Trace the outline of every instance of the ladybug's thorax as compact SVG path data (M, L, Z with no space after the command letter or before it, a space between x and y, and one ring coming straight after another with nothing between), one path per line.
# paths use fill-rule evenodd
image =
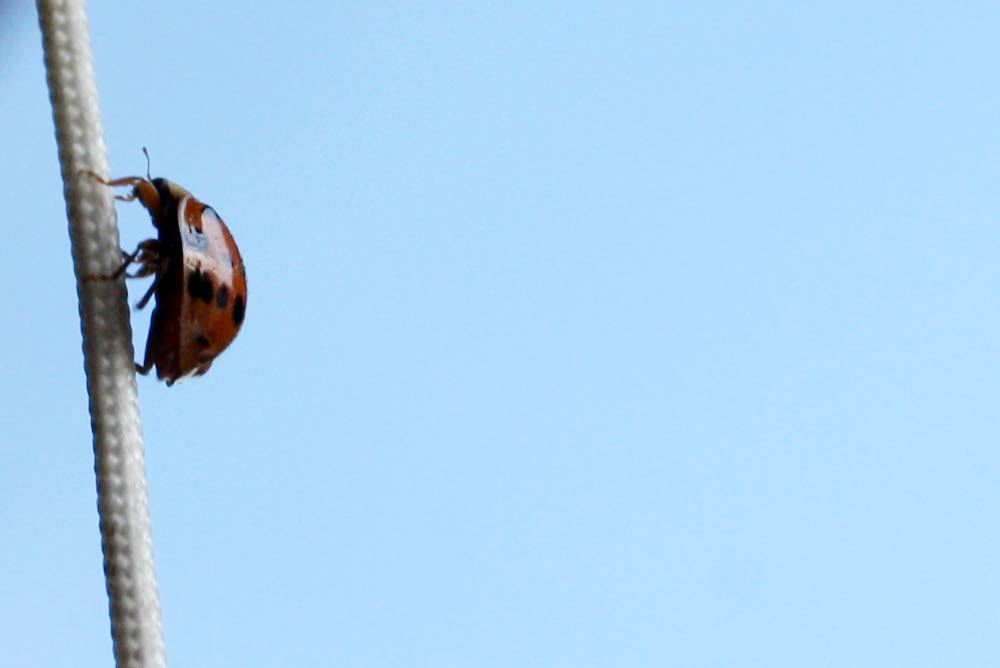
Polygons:
M190 193L179 185L164 178L157 177L149 181L155 189L157 195L144 203L149 210L154 224L159 231L160 241L172 245L172 241L176 234L178 208L179 204L184 197L190 197Z
M177 202L187 196L191 196L191 193L177 184L162 177L158 177L151 180L157 191L163 199L171 199Z

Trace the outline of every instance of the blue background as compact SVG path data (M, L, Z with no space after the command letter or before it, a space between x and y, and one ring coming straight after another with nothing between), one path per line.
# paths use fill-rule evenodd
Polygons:
M713 2L701 3L201 3L182 1L137 5L93 3L89 15L113 175L143 174L148 145L155 175L168 176L214 206L230 225L246 258L250 289L245 329L206 377L173 387L139 379L161 594L172 666L994 666L1000 625L998 269L1000 250L1000 8L994 3ZM0 183L5 194L2 261L0 512L0 626L5 666L105 666L111 659L75 288L36 18L30 7L6 5L0 43ZM141 206L117 207L126 247L152 232ZM134 313L136 345L143 346L149 313Z

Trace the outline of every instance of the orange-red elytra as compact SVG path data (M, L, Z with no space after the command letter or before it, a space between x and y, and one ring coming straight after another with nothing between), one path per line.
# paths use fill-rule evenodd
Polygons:
M112 275L98 278L116 279L124 273L129 278L154 276L152 284L137 305L141 310L153 296L155 300L143 363L136 363L136 370L145 376L155 365L158 378L170 385L182 378L205 374L215 358L236 338L244 319L247 296L245 267L237 245L227 226L214 210L180 186L164 178L150 178L147 170L147 177L129 177L107 180L93 174L99 181L111 187L131 186L131 194L116 198L125 201L138 200L149 211L158 238L141 241L133 253L122 251L123 263ZM133 264L138 268L131 274L125 272Z

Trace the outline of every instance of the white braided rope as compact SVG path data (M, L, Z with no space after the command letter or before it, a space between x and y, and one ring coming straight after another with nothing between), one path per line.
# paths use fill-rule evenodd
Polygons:
M95 457L99 516L116 665L120 668L159 668L166 665L161 618L154 566L141 425L139 417L128 306L123 281L83 281L84 277L111 274L121 259L112 192L82 172L87 169L107 177L108 166L93 68L84 0L38 0L37 4L62 174L78 293Z

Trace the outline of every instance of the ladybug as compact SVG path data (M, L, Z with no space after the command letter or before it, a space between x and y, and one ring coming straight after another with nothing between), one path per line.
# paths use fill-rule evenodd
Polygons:
M236 243L228 228L212 207L200 201L179 185L163 178L151 178L147 168L147 176L106 180L95 174L89 174L108 187L132 186L131 194L115 197L122 201L138 200L149 211L158 238L141 241L133 252L122 251L123 262L112 275L97 277L103 280L116 280L123 274L129 278L154 277L152 284L136 306L141 309L155 296L143 364L135 364L137 372L146 375L155 365L158 378L170 386L181 378L203 375L237 335L243 323L247 297L247 287L244 263ZM133 273L126 273L132 264L138 267Z

